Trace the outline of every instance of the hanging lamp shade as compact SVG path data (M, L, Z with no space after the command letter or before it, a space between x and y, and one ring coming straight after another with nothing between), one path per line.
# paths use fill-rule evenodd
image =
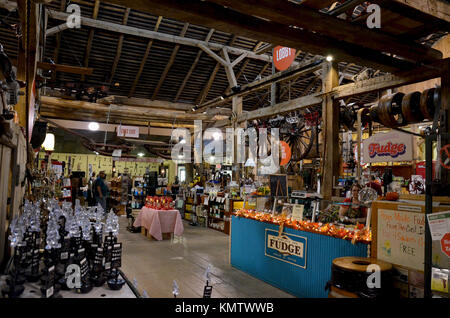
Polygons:
M43 148L47 151L54 151L55 142L55 138L54 134L50 133L47 133L44 141L42 145Z

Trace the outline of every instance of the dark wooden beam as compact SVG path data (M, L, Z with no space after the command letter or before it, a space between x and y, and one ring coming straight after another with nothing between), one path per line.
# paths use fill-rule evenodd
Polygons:
M247 15L255 15L287 26L292 25L306 29L336 40L373 50L397 55L415 62L431 62L436 60L442 58L442 53L431 48L416 43L403 40L394 37L359 25L352 24L348 22L308 8L302 7L287 1L282 1L274 2L270 0L248 0L244 2L229 0L208 0Z
M121 52L123 44L124 34L120 34L119 37L116 54L113 64L110 77L108 83L112 83L117 67L119 60L120 60ZM130 11L130 8L127 8L125 11L122 23L124 25L128 24L127 23Z
M332 93L334 99L340 99L359 95L371 92L384 90L420 82L431 79L440 77L448 68L450 64L450 58L446 58L435 63L429 66L423 66L408 71L398 72L395 74L390 74L348 84L339 86L333 89Z
M141 62L139 69L132 86L128 95L128 97L132 97L136 88L138 82L143 70L149 54L151 47L153 43L153 39L150 39L147 44L146 50L142 59ZM162 16L159 16L156 24L154 29L155 33L158 29L163 18Z
M89 63L89 59L92 45L92 43L94 36L94 29L92 28L89 33L88 40L85 53L84 62L84 66L88 68ZM97 19L98 13L99 12L100 0L95 0L93 13L92 18L93 19ZM85 75L81 75L81 81L85 82Z
M203 51L201 50L199 50L195 59L190 68L183 81L181 86L180 87L177 92L177 94L174 100L175 103L179 98L184 88L192 73L197 65L199 61ZM213 29L211 29L208 34L205 40L205 42L209 42L209 41L215 30Z
M93 68L83 67L74 66L59 64L53 64L45 62L37 62L37 68L45 70L51 70L55 72L61 72L75 74L87 75L91 75L93 72Z
M168 62L160 78L151 98L153 100L155 99L171 67L175 60L177 54L180 47L180 44L176 44L174 50L173 50ZM179 36L183 37L186 33L189 26L189 23L185 23L181 32Z

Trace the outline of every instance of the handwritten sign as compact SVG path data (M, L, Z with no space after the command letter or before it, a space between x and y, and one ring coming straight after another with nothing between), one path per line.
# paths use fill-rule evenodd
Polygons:
M378 212L378 218L377 227L378 231L377 244L377 257L382 260L395 264L422 271L424 270L425 215L422 213L407 212L381 209Z

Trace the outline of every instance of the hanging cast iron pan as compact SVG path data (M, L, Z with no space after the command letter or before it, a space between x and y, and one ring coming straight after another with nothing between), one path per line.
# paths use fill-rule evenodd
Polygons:
M420 110L420 107L421 93L417 91L408 94L403 97L402 104L402 114L408 124L418 123L424 120L424 118Z
M407 124L402 114L401 109L402 101L404 94L399 92L392 95L384 96L379 101L377 113L381 123L387 127L395 128Z
M441 100L440 91L440 87L436 87L438 88L431 88L424 91L423 91L420 102L420 109L422 114L426 119L433 120L436 107L440 104L440 98Z

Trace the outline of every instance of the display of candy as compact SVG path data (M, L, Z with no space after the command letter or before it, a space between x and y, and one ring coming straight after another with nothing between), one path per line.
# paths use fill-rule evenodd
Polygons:
M161 196L155 196L153 197L149 196L146 198L146 202L145 206L152 209L159 210L173 210L175 206L175 203L171 197Z
M290 228L303 231L312 232L352 241L352 243L360 242L365 243L370 243L372 239L372 235L370 230L365 229L363 224L357 224L353 229L343 228L330 223L321 223L306 221L300 221L288 219L283 216L273 216L270 214L253 210L241 209L234 214L238 217L242 217L257 220L263 222L274 224L283 225Z

